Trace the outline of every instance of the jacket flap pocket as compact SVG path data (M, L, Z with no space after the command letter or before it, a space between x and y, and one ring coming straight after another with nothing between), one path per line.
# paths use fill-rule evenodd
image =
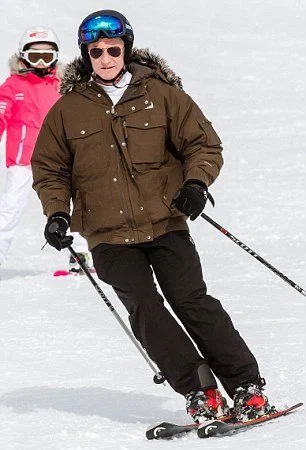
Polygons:
M142 118L138 117L140 116L136 114L135 115L131 115L126 117L125 121L127 127L141 129L145 130L160 127L165 127L165 122L163 118L158 116L148 118L147 120L142 117Z
M85 138L94 134L102 131L102 121L100 120L93 120L89 122L83 122L82 124L70 123L67 125L66 130L66 135L68 140L73 139L79 139Z

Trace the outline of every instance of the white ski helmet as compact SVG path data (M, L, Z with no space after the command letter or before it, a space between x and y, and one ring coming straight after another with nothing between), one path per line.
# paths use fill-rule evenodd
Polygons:
M44 43L42 42L50 43L55 46L55 50L59 52L60 43L58 38L55 32L49 28L47 28L40 26L33 26L25 31L22 36L20 40L18 49L20 53L26 50L34 43Z

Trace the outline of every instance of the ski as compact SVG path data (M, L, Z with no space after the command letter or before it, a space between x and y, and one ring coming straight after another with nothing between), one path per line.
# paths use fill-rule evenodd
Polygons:
M158 424L147 429L146 434L147 439L151 440L154 439L162 439L171 438L175 436L183 433L187 433L193 430L197 430L199 424L194 423L185 425L178 425L173 423L163 422Z
M227 422L217 420L209 421L209 423L206 422L199 425L197 429L197 433L199 438L207 438L215 436L229 436L237 432L266 422L288 414L295 410L303 405L303 403L297 403L297 404L282 410L260 417L243 422L242 421L225 423Z
M58 269L60 270L56 270L53 274L54 277L69 276L73 274L68 270L62 269Z
M53 274L54 277L73 276L73 277L82 276L84 275L83 271L81 269L77 271L73 270L58 269L60 270L56 270ZM90 273L96 273L95 269L93 267L89 269Z
M162 422L148 428L146 434L147 439L151 440L156 439L170 439L174 437L188 433L194 430L197 430L200 424L196 423L192 423L184 425L180 425L173 423L166 422ZM232 420L232 416L225 416L224 421ZM220 423L224 423L220 420L219 421Z

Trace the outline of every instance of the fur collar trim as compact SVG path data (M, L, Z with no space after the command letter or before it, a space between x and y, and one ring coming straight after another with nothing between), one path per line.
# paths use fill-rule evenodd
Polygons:
M148 49L138 49L134 48L128 64L128 68L134 64L144 66L151 70L152 75L160 78L171 85L181 90L183 90L181 78L176 75L169 67L165 59L158 55L153 53ZM60 92L62 95L66 94L74 88L78 84L88 82L91 78L91 73L86 70L82 58L76 58L70 63L66 65L60 88Z

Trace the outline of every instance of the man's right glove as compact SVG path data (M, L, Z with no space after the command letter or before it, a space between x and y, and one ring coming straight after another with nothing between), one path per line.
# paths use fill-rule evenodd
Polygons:
M48 243L59 251L71 245L73 241L73 236L66 236L66 233L70 225L71 220L69 215L63 212L59 212L55 213L49 217L44 231L44 235Z

